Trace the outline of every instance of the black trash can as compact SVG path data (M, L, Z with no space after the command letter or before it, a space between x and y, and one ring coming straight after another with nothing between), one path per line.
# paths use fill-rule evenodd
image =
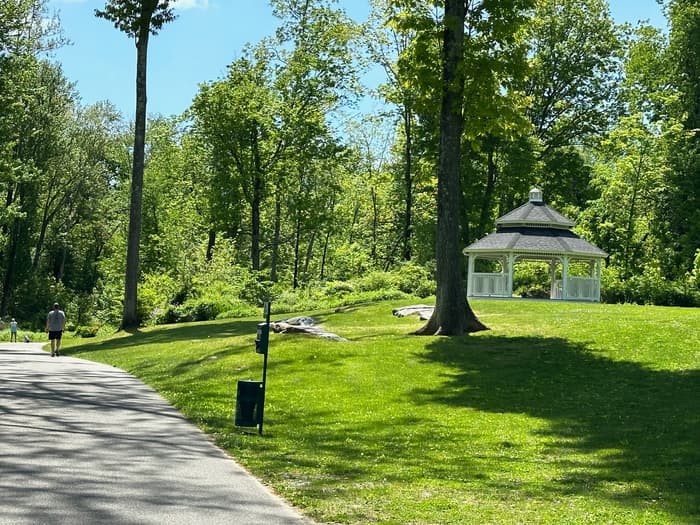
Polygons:
M260 421L261 406L262 398L262 389L263 385L261 381L247 380L239 380L237 384L236 410L235 413L235 426L244 427L254 427L258 425Z

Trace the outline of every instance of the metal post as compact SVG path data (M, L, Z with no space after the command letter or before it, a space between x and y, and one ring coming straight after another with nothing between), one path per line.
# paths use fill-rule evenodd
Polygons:
M262 435L263 431L264 411L266 387L266 380L268 357L268 351L269 347L266 347L264 353L262 385L262 389L260 402L259 419L259 435ZM270 302L268 301L264 303L264 311L265 321L267 325L268 334L269 334L270 320Z

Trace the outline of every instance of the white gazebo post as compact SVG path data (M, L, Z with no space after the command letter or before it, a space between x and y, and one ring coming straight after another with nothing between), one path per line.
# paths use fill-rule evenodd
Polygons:
M557 262L556 258L552 258L549 262L550 284L550 299L556 299L558 294L556 288L557 285L556 280L556 270Z
M507 265L507 285L506 289L508 296L512 298L513 294L513 275L515 263L515 255L510 252L505 260Z
M468 264L467 287L467 295L468 297L472 296L473 284L473 278L475 262L475 255L468 255Z
M565 255L562 258L562 295L561 299L568 300L568 269L569 257Z

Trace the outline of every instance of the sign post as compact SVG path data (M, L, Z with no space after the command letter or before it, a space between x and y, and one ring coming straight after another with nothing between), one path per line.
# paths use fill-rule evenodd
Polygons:
M257 324L255 345L255 352L264 356L262 381L246 380L239 380L237 386L237 394L235 416L235 425L241 427L258 427L258 433L262 436L263 428L264 404L265 400L270 324L270 303L265 301L264 306L265 322Z
M259 412L259 436L263 433L264 410L266 387L266 381L268 358L269 337L270 323L270 301L265 301L263 309L263 314L266 322L258 324L256 340L256 353L263 354L264 358L263 365L263 372L261 394Z

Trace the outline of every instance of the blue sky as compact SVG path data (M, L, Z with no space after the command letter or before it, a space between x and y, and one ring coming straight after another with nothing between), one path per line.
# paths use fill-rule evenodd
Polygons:
M201 83L213 81L224 76L227 65L240 56L245 43L256 43L266 36L273 35L276 21L266 0L178 0L178 19L164 27L161 33L149 41L148 98L148 112L166 115L180 114L189 106ZM135 103L135 65L136 53L133 41L114 28L108 21L94 17L94 10L105 7L105 0L48 0L49 10L58 12L65 36L73 43L55 52L53 58L62 63L65 75L74 82L84 104L90 104L102 100L110 100L129 119L133 118ZM609 0L612 14L617 21L635 23L640 20L647 20L659 27L665 27L665 20L655 0ZM369 12L368 0L340 0L339 4L356 20L364 20Z

